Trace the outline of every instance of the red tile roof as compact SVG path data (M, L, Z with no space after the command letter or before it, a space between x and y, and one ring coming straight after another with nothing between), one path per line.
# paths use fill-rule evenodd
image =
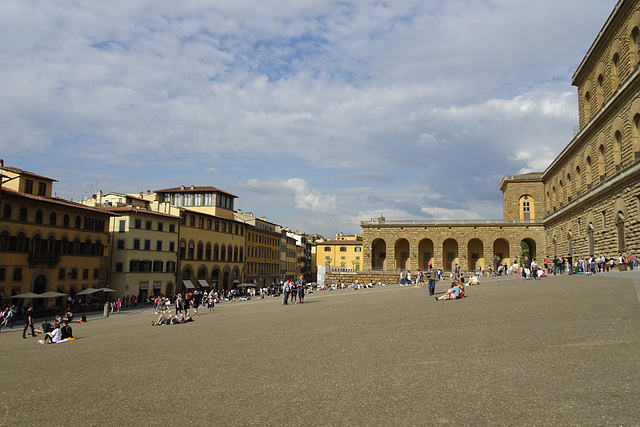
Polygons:
M0 169L3 170L14 173L19 174L27 175L47 180L54 182L57 182L57 180L30 172L17 168L5 166L1 166Z
M160 190L156 190L156 193L206 193L217 192L226 194L235 198L239 197L223 190L210 186L194 186L192 189L191 186L185 186L184 188L180 187L176 187L167 189Z

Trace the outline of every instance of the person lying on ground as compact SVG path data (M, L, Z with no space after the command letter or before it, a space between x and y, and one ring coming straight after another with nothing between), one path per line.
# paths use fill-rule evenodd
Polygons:
M193 321L193 320L190 316L182 317L173 316L165 317L164 315L160 315L157 321L152 321L152 326L171 325L177 324L181 324Z
M452 283L451 288L442 296L440 298L436 297L435 298L436 301L440 300L444 300L457 299L463 298L464 292L462 285L455 279Z

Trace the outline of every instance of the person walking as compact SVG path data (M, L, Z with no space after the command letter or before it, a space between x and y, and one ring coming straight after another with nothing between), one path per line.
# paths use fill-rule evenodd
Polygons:
M288 303L289 294L290 290L290 283L288 279L283 285L284 305L287 305Z
M434 269L432 264L429 264L429 269L427 273L428 275L428 283L429 295L434 295L435 290L435 286L439 276L438 271Z
M26 334L28 328L30 327L32 336L34 337L36 336L34 328L34 315L33 306L29 305L27 312L25 314L25 323L23 333L23 339L27 339Z

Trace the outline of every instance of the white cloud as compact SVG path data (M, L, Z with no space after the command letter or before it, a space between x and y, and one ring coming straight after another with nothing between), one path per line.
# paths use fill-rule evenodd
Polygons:
M301 0L282 7L280 2L247 0L204 4L199 0L139 2L40 2L33 0L5 0L0 3L0 122L0 148L6 163L54 177L62 188L84 189L99 175L105 191L134 191L188 184L213 185L239 195L238 203L247 210L267 212L274 221L291 227L290 221L310 232L339 228L346 232L357 232L359 212L387 212L392 219L469 215L467 199L483 206L482 216L499 212L501 199L498 187L501 175L544 169L572 137L577 120L575 91L570 86L571 75L614 6L616 1L582 0L528 2L452 0L400 0L388 3L368 0L318 2Z

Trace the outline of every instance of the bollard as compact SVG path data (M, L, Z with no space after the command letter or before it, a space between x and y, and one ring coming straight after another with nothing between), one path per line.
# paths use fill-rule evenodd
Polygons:
M104 306L103 316L104 318L108 318L110 314L110 305L109 303L105 303Z

